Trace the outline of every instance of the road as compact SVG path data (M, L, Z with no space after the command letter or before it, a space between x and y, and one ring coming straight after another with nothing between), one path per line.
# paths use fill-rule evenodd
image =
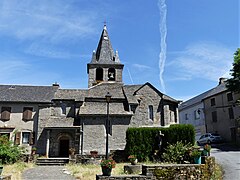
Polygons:
M216 158L216 162L220 164L223 168L224 172L224 180L240 180L240 148L235 147L228 144L223 144L219 145L212 145L211 156L213 156Z

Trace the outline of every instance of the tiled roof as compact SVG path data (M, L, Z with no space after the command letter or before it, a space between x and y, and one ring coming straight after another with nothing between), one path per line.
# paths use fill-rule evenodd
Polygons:
M226 82L222 83L209 91L205 97L202 99L205 99L220 93L228 90L226 87Z
M123 88L125 94L127 98L129 104L138 104L137 98L138 97L134 96L135 91L136 91L141 87L143 86L141 85L124 85Z
M54 96L54 93L57 91L58 87L56 86L33 86L13 85L0 85L0 101L5 102L43 102L43 103L47 102L51 102Z

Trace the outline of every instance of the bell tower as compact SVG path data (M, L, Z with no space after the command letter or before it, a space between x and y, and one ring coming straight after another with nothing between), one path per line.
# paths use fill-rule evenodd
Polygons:
M93 51L92 58L91 62L87 64L88 82L88 88L89 88L101 82L110 82L108 83L115 82L122 82L122 73L124 65L120 63L120 58L119 60L118 51L114 52L109 38L106 26L105 24L99 41L98 46L96 51Z

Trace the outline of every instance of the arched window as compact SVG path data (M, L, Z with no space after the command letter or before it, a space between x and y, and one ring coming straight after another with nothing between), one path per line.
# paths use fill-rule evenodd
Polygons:
M96 71L96 81L98 82L103 81L103 69L101 68L97 68Z
M108 81L115 81L115 69L113 68L109 68L108 73Z
M153 106L151 105L149 105L148 109L149 115L149 119L154 120L153 117L154 119L153 114Z

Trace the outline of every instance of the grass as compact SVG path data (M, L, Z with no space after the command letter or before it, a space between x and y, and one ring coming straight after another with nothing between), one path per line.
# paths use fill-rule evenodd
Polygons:
M2 175L12 175L11 178L11 179L16 180L21 180L21 175L24 170L34 167L34 164L30 163L18 162L19 163L15 163L10 165L4 165L3 171Z
M66 167L76 179L81 180L91 180L96 178L96 174L102 174L102 171L100 165L91 165L73 164L67 164ZM112 175L117 175L124 174L124 170L123 172L124 166L128 163L118 163L115 168L112 169Z
M223 169L220 165L216 163L215 166L214 172L211 178L209 179L214 180L223 180L223 173L224 173Z

